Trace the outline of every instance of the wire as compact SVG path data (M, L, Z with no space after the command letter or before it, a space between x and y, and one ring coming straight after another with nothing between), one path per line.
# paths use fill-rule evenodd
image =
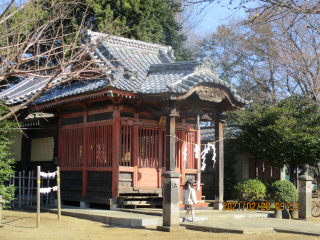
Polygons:
M167 136L175 138L180 141L190 143L188 144L199 145L204 145L204 146L208 144L199 144L186 141L179 138L175 136L171 135L165 135ZM225 138L221 138L218 140L210 143L215 143L220 141L224 139Z

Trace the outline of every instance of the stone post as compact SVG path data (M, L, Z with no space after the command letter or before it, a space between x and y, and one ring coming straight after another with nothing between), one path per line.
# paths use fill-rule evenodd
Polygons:
M218 210L222 210L223 206L224 186L224 155L223 134L223 121L222 117L220 113L216 113L215 126L215 132L216 150L216 161L214 165L215 177L215 198L214 209Z
M181 174L175 171L175 140L176 142L175 133L175 115L173 114L168 115L170 116L166 116L166 172L162 176L164 177L163 184L163 226L158 226L157 229L159 230L171 232L185 231L185 227L180 227L180 218L179 214L180 210L180 180Z
M2 195L0 195L0 227L3 227L2 220L2 208L5 202L2 197Z
M304 168L301 176L298 178L299 182L299 189L298 187L299 193L299 218L306 219L310 218L311 216L312 193L312 182L313 178L309 176L308 175L308 169L307 165L304 165Z
M280 168L280 180L286 180L285 175L286 175L285 170L286 166L282 166L284 167Z

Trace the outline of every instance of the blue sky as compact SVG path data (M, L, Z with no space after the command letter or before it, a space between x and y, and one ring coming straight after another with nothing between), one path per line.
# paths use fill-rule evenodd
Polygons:
M228 21L228 17L244 17L246 13L245 12L242 7L239 11L231 10L233 7L238 6L239 2L239 0L235 1L231 6L230 5L223 7L222 6L230 1L224 0L226 1L221 1L225 4L219 3L214 3L208 4L206 8L210 9L203 19L202 23L200 24L198 28L199 28L200 32L208 32L213 31L216 27L224 22ZM252 6L256 5L256 3L251 3L246 6ZM201 6L205 6L203 3ZM230 9L227 8L228 7L230 7Z

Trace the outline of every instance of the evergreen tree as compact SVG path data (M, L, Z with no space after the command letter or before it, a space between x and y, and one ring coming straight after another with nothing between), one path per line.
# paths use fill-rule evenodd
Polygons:
M307 164L314 165L320 161L320 151L319 147L320 141L320 108L318 103L306 97L299 95L292 95L291 97L279 101L273 106L264 106L254 105L245 110L241 110L231 113L232 121L241 131L237 137L243 150L249 152L254 156L254 160L265 160L268 165L274 166L279 168L287 164L292 170L303 164Z
M7 120L0 122L0 195L2 195L6 203L11 200L13 200L14 189L15 189L13 185L8 185L8 179L14 174L13 168L14 160L10 157L11 153L9 151L10 147L13 143L11 134L13 129L17 124L11 120L13 119L7 119ZM4 115L7 111L7 107L0 101L0 117Z
M75 10L77 17L71 20L74 26L78 25L81 23L84 12L86 12L86 23L88 27L92 27L93 31L107 31L115 35L120 35L124 37L148 42L172 46L175 52L176 61L189 61L194 60L193 52L185 47L184 44L188 37L180 32L181 28L180 24L174 19L177 12L181 11L181 4L176 1L160 0L86 0L87 6L80 6Z

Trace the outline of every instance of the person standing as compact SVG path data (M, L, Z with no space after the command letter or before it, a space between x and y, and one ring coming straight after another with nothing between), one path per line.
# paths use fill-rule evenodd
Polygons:
M188 215L191 210L192 218L191 222L195 222L194 212L195 206L193 206L197 203L197 199L195 190L193 188L193 183L191 179L189 180L187 180L184 187L182 195L182 202L185 206L186 213L185 217L183 221L186 222L191 220L188 219Z

